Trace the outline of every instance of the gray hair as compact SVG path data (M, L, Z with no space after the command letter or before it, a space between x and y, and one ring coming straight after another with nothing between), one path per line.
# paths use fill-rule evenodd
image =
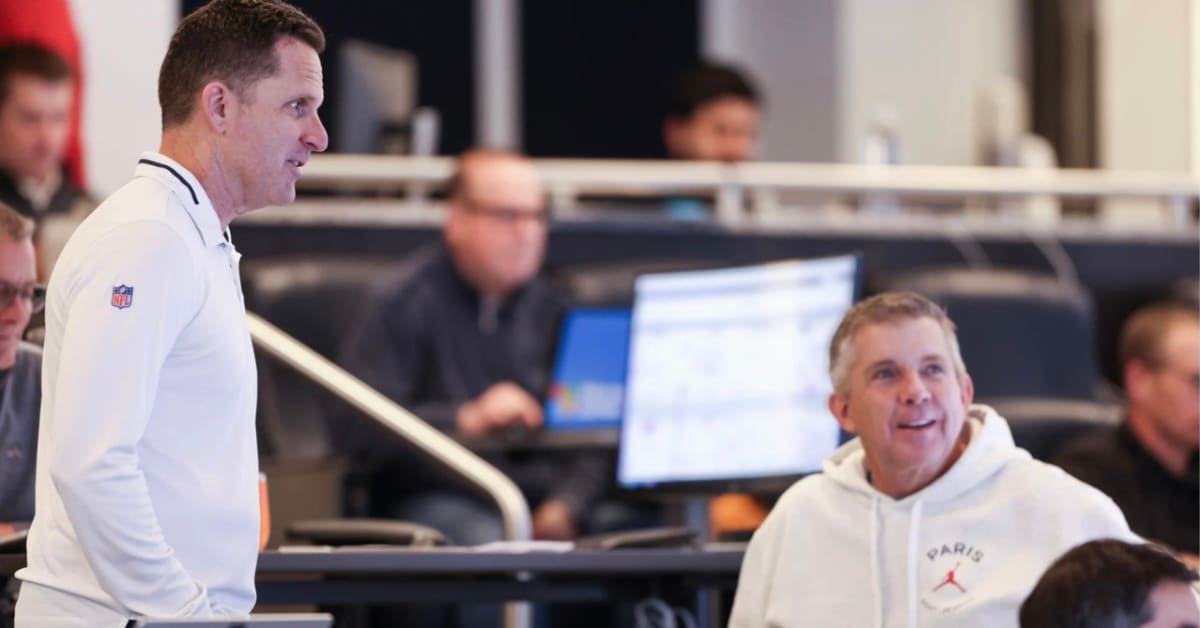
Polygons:
M848 373L851 365L855 360L853 340L859 330L870 324L887 323L924 318L934 319L943 330L956 374L960 380L967 372L961 354L953 322L942 307L924 296L908 292L890 292L880 294L860 301L849 310L840 323L830 343L829 372L835 391L844 396L849 393Z

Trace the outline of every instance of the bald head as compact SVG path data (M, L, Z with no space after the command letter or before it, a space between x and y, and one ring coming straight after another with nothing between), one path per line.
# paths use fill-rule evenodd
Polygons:
M477 148L464 154L458 160L455 174L450 183L447 217L443 227L445 239L457 269L483 295L496 298L505 298L535 276L543 260L547 230L543 190L535 168L525 156L512 152Z

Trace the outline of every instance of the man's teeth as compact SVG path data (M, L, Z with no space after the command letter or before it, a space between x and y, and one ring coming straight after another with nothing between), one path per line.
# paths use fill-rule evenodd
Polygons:
M901 427L910 428L922 428L930 425L934 422L931 418L927 420L918 422L911 423L901 424Z

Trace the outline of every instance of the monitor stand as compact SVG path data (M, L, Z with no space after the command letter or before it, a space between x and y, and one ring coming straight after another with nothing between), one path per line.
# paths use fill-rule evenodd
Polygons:
M692 497L687 500L685 508L685 518L686 526L697 533L702 546L711 540L711 534L709 504L709 497ZM711 626L719 614L719 597L703 588L696 592L695 606L698 626Z

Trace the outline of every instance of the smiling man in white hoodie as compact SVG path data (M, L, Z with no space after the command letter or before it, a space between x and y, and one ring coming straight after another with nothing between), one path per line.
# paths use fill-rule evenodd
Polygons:
M830 371L835 391L829 399L829 409L845 430L859 435L825 460L824 473L803 479L786 492L752 540L744 561L730 624L734 628L802 626L893 627L1016 626L1018 607L1047 566L1067 549L1094 538L1135 539L1112 500L1015 446L1006 421L987 406L971 405L974 387L962 361L952 322L938 305L915 294L887 293L860 302L844 317L830 345Z

